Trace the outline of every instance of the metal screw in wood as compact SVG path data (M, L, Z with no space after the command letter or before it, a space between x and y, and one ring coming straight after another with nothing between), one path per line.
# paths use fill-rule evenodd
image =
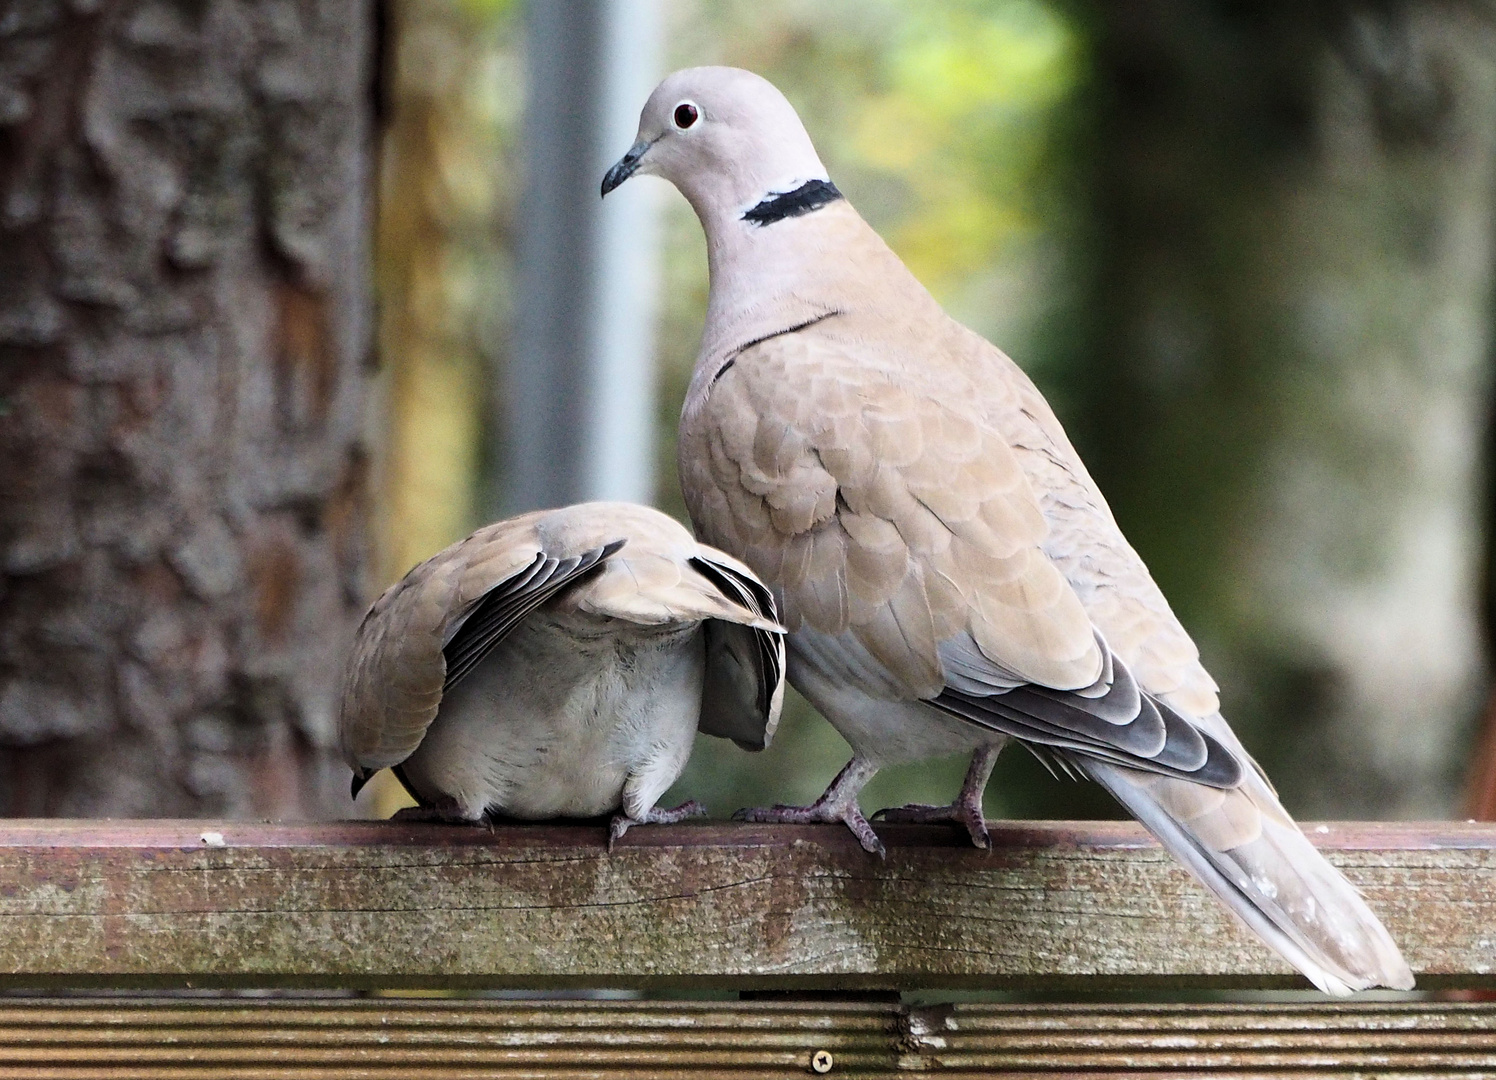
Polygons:
M832 1054L826 1050L822 1049L814 1052L810 1060L811 1069L818 1074L826 1074L832 1070L834 1062Z

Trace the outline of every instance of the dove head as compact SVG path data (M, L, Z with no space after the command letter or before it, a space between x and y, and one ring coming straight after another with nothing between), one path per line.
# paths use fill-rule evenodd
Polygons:
M736 220L752 225L754 209L777 196L793 194L810 185L813 191L839 198L794 108L770 82L750 72L728 67L699 67L674 72L655 89L643 108L636 142L603 179L603 196L634 174L657 175L673 183L691 203L709 233Z

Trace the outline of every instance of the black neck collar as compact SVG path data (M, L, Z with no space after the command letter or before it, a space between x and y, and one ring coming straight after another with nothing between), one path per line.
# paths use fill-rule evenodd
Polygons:
M742 215L742 220L761 227L789 218L807 214L844 197L830 180L815 179L807 182L791 191L783 193L772 193Z

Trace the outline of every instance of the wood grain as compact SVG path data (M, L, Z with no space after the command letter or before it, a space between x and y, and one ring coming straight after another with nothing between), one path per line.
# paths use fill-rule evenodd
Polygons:
M469 828L375 822L296 825L195 822L12 821L0 833L0 986L91 986L562 987L796 989L1087 987L1298 987L1306 984L1253 939L1133 823L995 822L990 854L964 846L952 829L889 826L887 861L871 858L840 827L701 824L635 829L609 855L601 827L588 824ZM1496 825L1439 823L1308 826L1328 856L1360 886L1402 946L1423 988L1496 985Z
M13 1080L108 1076L114 1080L371 1080L470 1080L482 1077L576 1080L618 1076L701 1080L806 1077L813 1054L830 1054L833 1078L874 1078L911 1075L1098 1078L1231 1076L1490 1077L1496 1070L1496 1006L1452 1003L1359 1003L1204 1005L1039 1005L957 1004L915 1008L894 1003L414 1000L295 999L291 1000L0 1000L0 1076Z

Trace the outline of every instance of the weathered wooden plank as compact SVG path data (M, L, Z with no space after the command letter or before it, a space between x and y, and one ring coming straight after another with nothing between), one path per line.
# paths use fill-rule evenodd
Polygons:
M828 1002L591 1002L425 1001L384 998L364 1000L0 1000L0 1074L11 1080L109 1076L115 1080L218 1080L322 1080L504 1078L652 1077L750 1080L812 1074L811 1061L819 1054L833 1077L876 1078L925 1074L1020 1077L1183 1077L1187 1076L1490 1077L1496 1070L1496 1004L1328 1002L1310 1005L949 1005L932 1007Z
M275 826L236 822L7 822L0 836L0 983L14 987L193 985L837 988L1074 986L1304 986L1131 823L996 823L990 854L963 846L953 829L887 827L888 860L869 858L842 828L709 824L637 828L609 855L600 828L587 825L506 826L493 829L374 823ZM1438 824L1311 826L1310 833L1361 888L1399 940L1424 987L1496 985L1496 825Z

